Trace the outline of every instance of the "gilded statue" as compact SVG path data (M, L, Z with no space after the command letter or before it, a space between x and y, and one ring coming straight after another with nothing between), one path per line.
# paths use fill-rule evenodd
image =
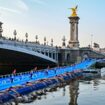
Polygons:
M72 15L70 16L75 17L77 16L77 10L78 6L77 6L73 8L71 8L72 12Z

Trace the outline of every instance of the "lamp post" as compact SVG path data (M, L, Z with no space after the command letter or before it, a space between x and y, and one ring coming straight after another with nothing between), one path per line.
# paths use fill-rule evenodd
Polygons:
M46 45L46 37L44 37L44 45Z
M53 46L53 39L51 39L51 46Z
M26 40L26 44L28 41L28 33L25 34Z
M15 29L13 33L14 37L14 40L16 40L16 37L17 33Z
M2 24L4 23L0 22L0 38L2 38L2 31L3 33Z
M36 42L37 44L38 40L37 42L38 39L38 35L35 36Z
M65 40L66 42L66 39L64 35L62 39L63 43L62 41L62 46L65 47L66 45Z

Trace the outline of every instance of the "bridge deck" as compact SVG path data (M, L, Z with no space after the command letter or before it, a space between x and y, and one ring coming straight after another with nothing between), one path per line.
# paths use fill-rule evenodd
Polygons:
M54 76L63 74L67 72L71 72L81 69L85 69L89 67L96 62L96 60L90 59L91 60L86 60L78 64L72 65L73 66L61 67L54 68L47 70L49 69L42 70L35 72L37 71L30 72L22 73L18 75L6 76L8 77L2 78L1 76L0 81L0 90L3 90L8 88L11 87L15 86L20 85L29 81L33 81L41 79L49 78L54 77Z

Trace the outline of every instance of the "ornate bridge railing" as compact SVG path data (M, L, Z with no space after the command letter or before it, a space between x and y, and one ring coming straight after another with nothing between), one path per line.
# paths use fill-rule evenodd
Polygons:
M59 49L56 47L51 46L47 45L38 44L33 42L26 42L28 43L21 41L17 41L5 39L0 39L0 45L4 45L13 46L17 48L17 47L20 48L27 49L27 50L36 52L44 55L55 60L56 61L58 61L58 57Z

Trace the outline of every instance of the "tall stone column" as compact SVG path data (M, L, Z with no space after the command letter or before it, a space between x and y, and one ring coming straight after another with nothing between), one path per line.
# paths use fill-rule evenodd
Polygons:
M79 44L78 35L78 23L80 18L78 17L76 13L77 9L77 7L73 8L71 8L72 10L72 15L69 17L68 17L70 21L70 34L69 47L72 48L79 48Z

